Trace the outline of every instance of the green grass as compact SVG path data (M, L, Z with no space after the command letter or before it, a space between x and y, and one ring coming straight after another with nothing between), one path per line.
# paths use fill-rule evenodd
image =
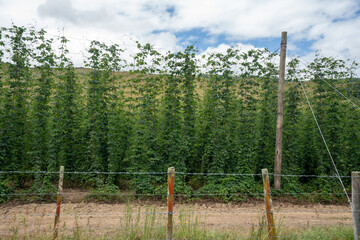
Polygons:
M86 239L93 240L101 240L122 239L137 240L162 239L166 239L166 226L160 228L156 226L152 227L148 226L147 228L138 226L139 227L133 226L133 227L103 231L101 233L97 230L74 229L73 232L65 234L59 233L59 239L74 240ZM246 230L238 229L210 229L205 226L185 225L174 228L174 239L222 239L226 240L241 239L245 240L250 239L269 239L266 228ZM276 239L284 240L307 239L331 240L340 239L345 240L354 238L352 227L336 226L332 226L330 227L314 227L294 229L282 229L280 233L279 232ZM6 238L0 238L3 239L39 239L44 240L53 239L51 232L40 234L19 235L14 232L14 234Z
M292 231L282 233L280 240L281 239L317 239L321 240L326 239L341 239L345 240L347 239L351 240L354 239L353 228L352 226L345 226L337 225L335 226L328 226L324 227L316 226L318 227L301 228L296 230L290 230Z

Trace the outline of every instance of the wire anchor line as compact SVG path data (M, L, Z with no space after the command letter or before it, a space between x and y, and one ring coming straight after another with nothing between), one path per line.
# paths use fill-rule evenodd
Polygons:
M326 81L327 80L321 78L322 82L323 81L336 91L338 93L350 102L354 107L359 109L360 111L360 107L356 104L350 99L346 96L343 94L337 89L332 85Z
M352 203L346 189L340 176L339 172L337 168L334 160L328 146L325 138L323 134L320 126L314 112L309 99L307 95L304 87L302 83L302 81L299 81L305 96L308 104L312 113L314 119L318 128L318 129L323 141L328 153L335 170L337 178L338 178L340 182L344 192L350 205L351 209L353 209L352 204Z

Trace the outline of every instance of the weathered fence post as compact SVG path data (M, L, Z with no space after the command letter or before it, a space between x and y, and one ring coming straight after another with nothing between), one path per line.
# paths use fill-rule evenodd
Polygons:
M274 185L275 189L281 189L281 175L282 153L282 138L283 118L283 114L284 94L284 90L285 68L286 54L287 36L287 32L282 32L281 40L280 63L280 69L278 89L278 98L277 117L276 140L275 159L275 163L274 174L275 172L274 181Z
M174 196L174 185L175 169L174 167L170 167L169 169L168 167L168 193L167 197L168 209L168 215L167 234L167 238L168 240L172 240L173 238L173 214Z
M266 211L267 221L268 225L269 239L273 240L276 239L276 234L274 221L273 216L273 214L271 210L271 205L272 203L271 198L270 185L269 181L268 170L266 169L262 169L262 173L264 189L264 198L266 207Z
M351 177L352 175L352 210L354 225L354 240L359 240L360 234L360 172L352 172Z
M58 225L60 217L61 200L61 196L63 188L63 184L64 170L64 166L60 166L59 183L57 197L57 205L55 217L54 226L54 232L53 239L57 239L58 235Z

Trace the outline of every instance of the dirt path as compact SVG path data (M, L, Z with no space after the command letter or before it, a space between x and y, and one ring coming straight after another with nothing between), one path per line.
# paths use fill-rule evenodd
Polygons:
M101 231L123 228L135 224L140 226L151 225L158 227L166 226L167 209L165 203L162 207L160 204L108 204L86 203L63 203L61 210L61 222L60 227L61 231L73 231L74 228ZM191 224L202 225L208 228L235 228L248 229L259 224L264 218L264 206L261 201L257 203L229 204L214 203L188 204L178 204L174 207L176 212L175 219L175 225L182 225ZM307 227L317 225L348 225L352 224L352 216L348 206L312 204L302 205L295 205L287 203L274 203L273 208L275 220L277 225L285 225L286 227L295 228ZM16 232L21 234L40 233L44 231L51 231L54 222L55 204L24 204L26 205L10 206L3 205L0 209L0 238L11 235Z

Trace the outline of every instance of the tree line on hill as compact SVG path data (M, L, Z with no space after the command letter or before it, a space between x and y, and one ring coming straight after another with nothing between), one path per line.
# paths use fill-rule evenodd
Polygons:
M64 165L66 171L98 172L163 172L173 165L177 172L198 173L260 173L263 167L273 173L275 143L278 66L278 54L264 49L255 49L244 52L236 48L229 48L226 52L200 55L192 45L182 51L161 53L148 44L138 44L138 50L131 61L125 61L123 50L116 44L110 45L96 41L90 43L85 61L86 69L76 69L71 61L67 47L68 40L63 36L59 38L59 47L54 47L55 40L48 37L46 31L15 26L2 28L0 34L0 171L58 171L60 165ZM358 79L352 78L357 63L317 55L311 62L303 64L296 57L287 63L283 137L283 174L304 175L334 175L334 169L298 82L303 80L313 108L341 175L348 175L360 165L360 128L358 124L360 110L337 93L329 84L335 87L355 103L359 103L360 85ZM180 193L217 193L228 199L233 199L232 193L249 193L261 190L261 179L257 176L211 176L178 174L176 178L176 191ZM166 178L161 175L79 174L69 174L64 177L68 182L110 191L129 190L139 193L158 193L166 190ZM58 176L51 174L11 174L1 173L0 178L0 192L10 192L19 189L42 192L53 191L52 183ZM321 178L283 177L283 190L294 192L340 192L341 188L336 179Z

